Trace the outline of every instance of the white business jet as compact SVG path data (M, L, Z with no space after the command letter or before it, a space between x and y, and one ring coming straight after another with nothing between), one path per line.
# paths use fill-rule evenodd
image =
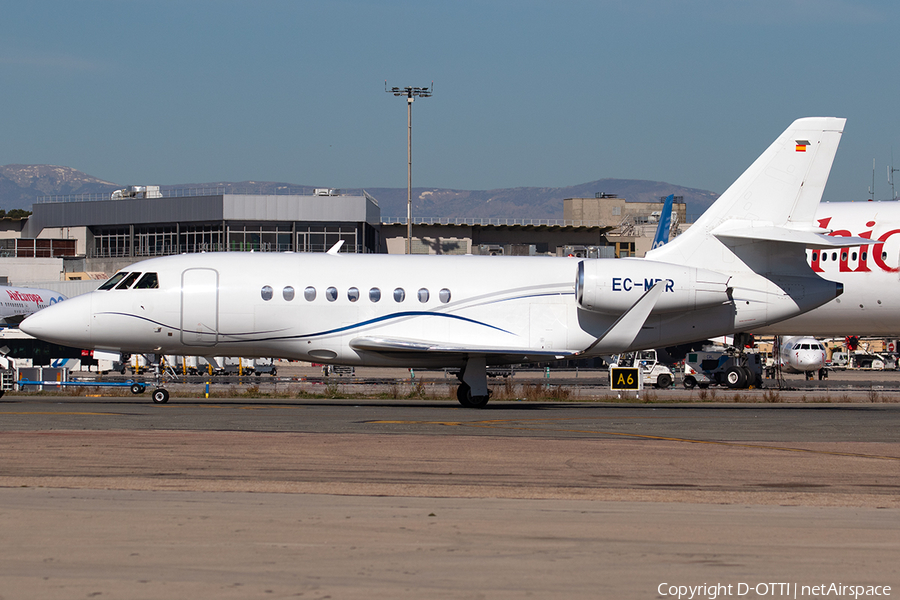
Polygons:
M283 357L332 364L407 367L459 367L458 401L465 407L483 407L489 400L486 366L612 354L671 345L767 326L813 309L841 295L842 285L821 278L807 263L806 248L838 248L866 241L831 236L813 220L846 122L839 118L806 118L795 121L687 232L654 252L651 259L588 259L541 257L430 256L338 254L336 246L327 253L199 253L150 259L127 267L94 292L82 295L29 317L20 327L37 338L72 346L133 353ZM154 402L167 402L169 393L161 387L153 393Z
M27 316L49 306L65 300L66 296L58 292L46 289L9 286L0 286L0 324L7 325L17 325Z

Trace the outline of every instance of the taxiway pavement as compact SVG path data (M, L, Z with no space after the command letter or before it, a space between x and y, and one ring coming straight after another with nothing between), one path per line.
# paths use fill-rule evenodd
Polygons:
M492 402L486 410L467 410L445 401L215 399L173 398L169 405L155 406L140 398L2 397L0 407L0 598L150 597L237 598L303 597L380 598L661 597L659 585L856 582L900 586L900 404L636 404Z

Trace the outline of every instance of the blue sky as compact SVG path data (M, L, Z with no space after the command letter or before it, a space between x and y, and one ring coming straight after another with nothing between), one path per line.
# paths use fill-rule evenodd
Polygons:
M900 4L894 0L565 0L455 1L409 0L245 1L32 0L3 2L0 24L0 110L0 164L62 164L120 184L169 184L216 181L267 180L328 187L406 187L406 101L385 93L383 86L434 85L434 96L413 105L413 185L467 189L572 185L607 177L655 180L722 192L791 121L802 116L841 116L849 119L826 193L825 200L865 199L875 158L876 198L890 197L886 170L893 149L900 167Z

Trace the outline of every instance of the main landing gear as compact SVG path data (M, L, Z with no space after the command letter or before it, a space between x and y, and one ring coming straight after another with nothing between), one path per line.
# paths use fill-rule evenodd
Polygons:
M462 406L468 408L483 408L489 401L491 392L487 387L486 360L485 356L468 356L465 366L459 374L460 384L457 389L457 399Z

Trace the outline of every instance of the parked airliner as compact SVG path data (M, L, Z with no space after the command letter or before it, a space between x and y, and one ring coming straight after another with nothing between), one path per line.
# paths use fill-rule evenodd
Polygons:
M0 286L0 322L4 325L13 325L18 324L26 317L42 309L67 299L63 294L45 289L8 286Z
M787 373L804 374L809 378L818 373L821 380L823 378L826 359L826 350L823 344L813 337L805 336L789 336L781 338L779 346L775 359L782 370Z
M540 257L424 256L322 253L204 253L156 258L130 265L94 291L30 316L21 329L41 339L77 347L134 353L284 357L324 363L356 365L460 368L457 400L466 407L482 407L489 401L486 366L609 354L670 345L769 326L830 302L842 293L842 285L822 278L807 262L807 248L841 249L867 240L832 236L813 220L842 134L845 118L804 118L791 124L688 231L654 252L651 259L589 259ZM153 393L154 402L167 402L169 393L161 387Z
M896 292L900 279L900 201L848 202L820 203L814 221L821 227L831 229L830 236L864 238L863 244L842 249L808 249L807 260L813 271L826 279L840 283L844 288L843 295L814 310L800 316L760 329L758 333L843 337L847 335L868 336L900 336L900 295Z

